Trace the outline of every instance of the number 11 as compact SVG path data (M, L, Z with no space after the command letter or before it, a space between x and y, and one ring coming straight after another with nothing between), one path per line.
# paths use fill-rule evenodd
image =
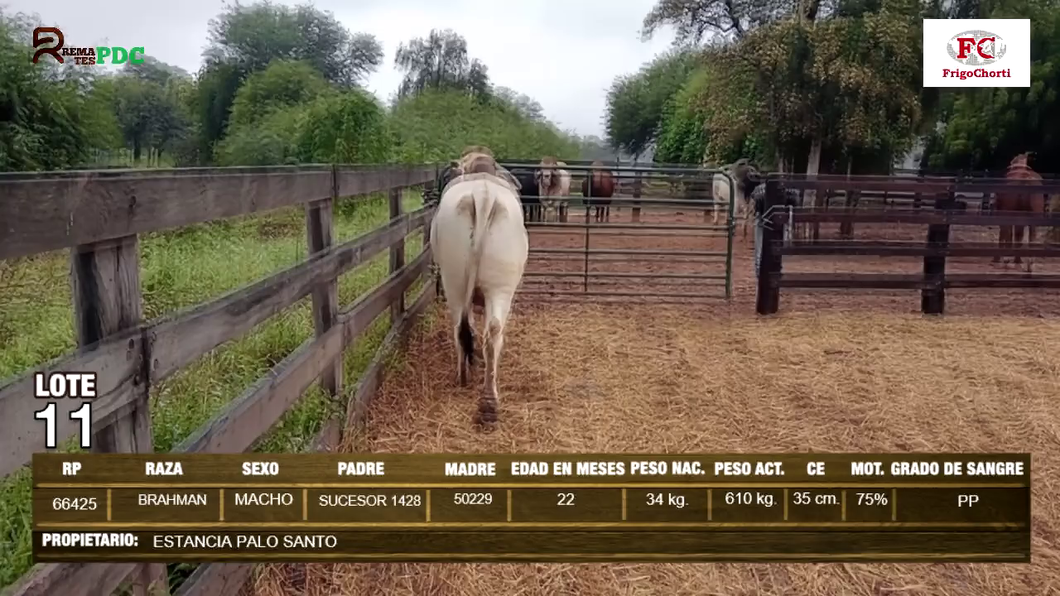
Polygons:
M57 448L57 437L56 402L50 402L45 408L34 413L34 419L46 421L46 448L51 449ZM80 420L81 448L87 449L91 447L91 406L90 402L86 402L77 410L69 413L70 420Z

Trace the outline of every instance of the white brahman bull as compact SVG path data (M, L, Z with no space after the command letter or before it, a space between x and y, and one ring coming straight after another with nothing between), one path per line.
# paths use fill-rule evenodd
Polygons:
M562 207L562 202L555 197L570 197L571 174L563 168L567 165L563 162L557 161L554 157L546 156L540 161L539 168L535 173L535 178L538 184L540 201L543 207L543 220L547 222L554 218L557 212L557 207Z
M732 193L736 201L735 210L736 219L743 219L743 236L746 237L751 214L754 209L751 199L751 194L761 181L757 170L746 158L742 158L733 164L722 169L722 173L715 174L713 182L713 211L712 224L717 224L721 205L729 205L730 195L730 176L735 184Z
M520 283L528 256L528 236L524 225L522 208L516 191L507 181L488 171L466 174L451 181L441 197L431 225L431 248L433 259L439 270L443 289L450 312L457 352L457 367L460 385L466 385L475 350L472 314L473 300L484 307L483 355L486 370L484 390L475 419L480 425L496 422L498 401L497 370L504 339L503 333L515 294Z

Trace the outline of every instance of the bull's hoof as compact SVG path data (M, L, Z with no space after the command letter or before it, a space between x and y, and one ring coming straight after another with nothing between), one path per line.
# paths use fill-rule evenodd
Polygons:
M496 424L498 420L498 416L497 407L498 403L496 399L492 397L483 397L479 400L478 409L474 417L475 424L485 429L492 429Z

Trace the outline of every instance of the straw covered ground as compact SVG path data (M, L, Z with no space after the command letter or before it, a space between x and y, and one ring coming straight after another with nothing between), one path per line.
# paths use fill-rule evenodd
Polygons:
M501 423L494 433L480 433L471 424L478 387L459 388L454 379L451 335L441 307L415 332L403 364L397 364L371 407L366 432L349 439L346 450L381 452L911 452L1032 452L1034 465L1033 564L795 564L338 564L260 568L255 590L258 596L302 593L314 596L463 595L547 595L612 596L626 595L991 596L1060 594L1060 401L1060 319L951 316L935 320L898 312L886 302L880 309L816 308L808 297L779 317L756 321L743 307L627 306L567 303L543 305L517 301L501 363Z

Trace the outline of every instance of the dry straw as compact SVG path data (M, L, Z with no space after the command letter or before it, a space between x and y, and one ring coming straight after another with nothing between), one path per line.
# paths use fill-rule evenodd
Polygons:
M257 595L362 596L649 596L1042 596L1060 593L1060 323L1056 296L1016 292L950 296L946 319L926 319L915 313L920 304L916 294L785 294L782 316L758 321L751 311L753 292L746 247L740 246L735 307L709 307L533 303L518 297L500 364L501 418L496 432L483 434L471 425L482 376L480 363L471 388L456 386L451 331L440 307L432 325L417 331L402 364L392 371L369 411L366 431L350 435L345 450L381 452L557 452L1031 452L1033 460L1033 564L351 564L262 566L256 584ZM1019 316L999 317L1006 309Z
M1046 595L1060 591L1060 500L1060 408L1060 323L1028 319L923 319L917 316L846 314L818 316L793 314L766 322L734 317L703 317L688 308L562 304L546 308L522 304L513 318L501 372L501 421L495 433L481 434L471 424L482 369L476 371L476 386L463 389L456 385L450 333L443 314L413 339L405 363L391 374L370 410L367 431L345 447L351 451L398 452L713 452L872 451L1032 452L1034 470L1034 562L1029 565L904 565L634 564L586 565L356 564L310 565L296 581L312 596L351 595L707 595ZM281 565L264 569L257 585L260 596L302 593L284 588L293 578Z

